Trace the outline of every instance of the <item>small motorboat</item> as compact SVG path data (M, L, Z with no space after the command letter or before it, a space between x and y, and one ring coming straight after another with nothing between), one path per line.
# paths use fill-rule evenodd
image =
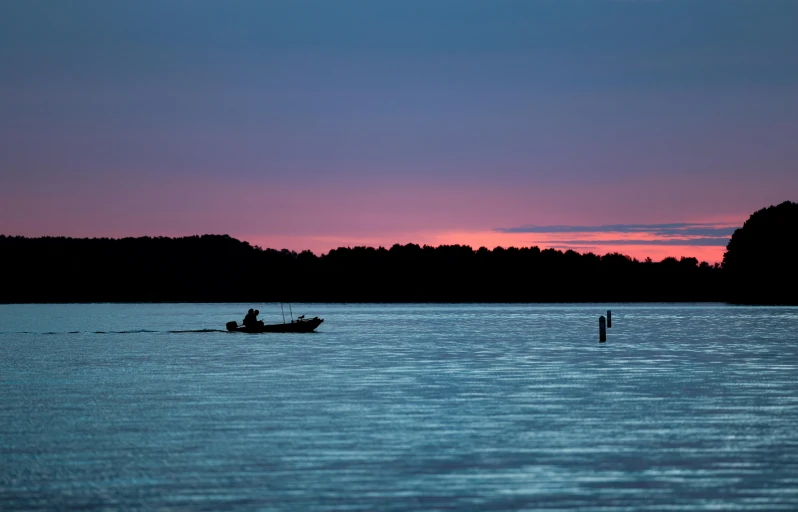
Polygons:
M236 321L227 322L226 327L228 331L250 333L309 333L314 331L324 320L317 317L306 319L303 315L292 321L280 324L273 324L269 325L259 322L255 325L249 326L238 325Z

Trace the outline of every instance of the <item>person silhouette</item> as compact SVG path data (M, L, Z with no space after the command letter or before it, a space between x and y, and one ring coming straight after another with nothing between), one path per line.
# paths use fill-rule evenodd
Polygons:
M257 317L259 314L259 310L255 310L252 318L253 320L253 325L261 326L265 325L263 323L263 321L257 319Z
M253 309L249 309L245 317L242 322L245 327L249 327L255 323L255 313Z

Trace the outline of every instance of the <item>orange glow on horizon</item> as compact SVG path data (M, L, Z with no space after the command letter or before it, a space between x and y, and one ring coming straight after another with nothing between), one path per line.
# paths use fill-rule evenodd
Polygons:
M280 249L285 248L298 251L309 250L319 255L336 248L361 246L390 248L394 244L406 244L411 243L434 246L445 245L467 245L475 250L483 246L491 250L497 247L527 247L536 246L542 249L553 248L564 251L570 249L580 253L592 252L599 255L618 252L642 261L648 257L655 261L660 261L667 257L693 257L711 264L721 262L725 251L724 246L688 245L652 245L645 242L663 238L638 234L596 233L541 234L533 233L506 233L491 231L454 231L435 233L410 233L387 234L383 236L302 236L298 235L280 236L244 236L239 238L261 247ZM581 243L576 245L567 242L578 238ZM613 244L612 241L625 240L625 244ZM634 241L644 242L634 245Z

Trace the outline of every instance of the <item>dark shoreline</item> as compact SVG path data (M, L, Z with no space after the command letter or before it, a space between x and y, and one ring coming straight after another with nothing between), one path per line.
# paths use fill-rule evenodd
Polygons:
M442 303L649 302L724 302L722 269L691 258L666 258L663 262L639 261L617 253L602 256L534 247L479 249L459 245L434 247L396 244L391 249L363 247L339 248L319 257L308 251L298 253L286 250L261 249L222 234L175 238L91 239L0 237L0 250L8 269L0 285L0 303L171 302L269 302L406 303L419 302Z
M798 203L785 202L756 212L731 237L722 265L699 262L695 257L666 258L659 262L641 261L619 253L601 255L534 247L488 249L457 245L432 247L411 244L382 247L342 247L318 256L309 251L263 249L225 235L206 235L175 238L163 237L73 239L65 237L26 238L0 235L0 253L5 271L0 279L0 304L89 303L373 303L396 304L423 303L439 304L648 303L719 303L769 306L798 304L798 246Z

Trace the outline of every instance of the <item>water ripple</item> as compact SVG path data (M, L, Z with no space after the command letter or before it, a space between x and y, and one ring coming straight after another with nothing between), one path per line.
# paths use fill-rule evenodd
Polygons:
M597 343L597 319L607 305L302 305L294 308L326 319L317 336L231 336L217 328L251 305L110 305L0 306L0 440L0 499L4 510L159 508L167 509L402 510L478 509L483 510L794 510L798 508L798 328L797 308L750 308L715 305L617 305L606 345Z

